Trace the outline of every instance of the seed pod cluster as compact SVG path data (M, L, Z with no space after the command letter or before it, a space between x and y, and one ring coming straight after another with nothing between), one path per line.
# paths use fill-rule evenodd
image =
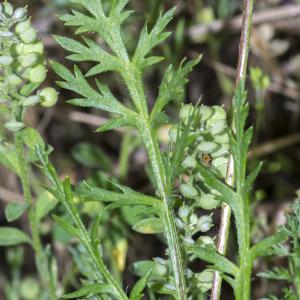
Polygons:
M46 65L46 61L44 57L44 45L37 37L36 30L32 27L30 18L27 17L27 12L26 8L20 7L14 10L13 6L9 2L0 3L0 74L0 100L13 115L11 120L5 124L6 128L12 131L17 131L23 128L25 124L22 124L23 114L26 108L40 103L46 107L52 106L57 102L58 95L55 89L51 88L47 88L36 92L33 96L32 94L45 80L47 72Z
M216 208L219 204L217 192L210 190L204 185L202 175L197 171L197 166L201 164L212 169L218 177L225 179L228 164L229 146L229 140L226 111L221 106L215 106L211 107L203 105L196 107L189 104L182 107L180 113L181 124L186 124L190 122L188 133L192 141L185 150L185 156L182 163L183 173L181 180L180 191L183 197L192 201L194 205L203 209L208 210ZM181 131L181 125L171 129L174 131Z
M194 211L194 208L188 207L188 206L184 204L179 208L178 212L178 216L175 220L176 224L180 229L184 231L184 236L183 240L188 244L194 244L195 242L192 238L195 234L200 233L198 232L204 233L208 232L211 228L213 226L212 215L204 215L200 217L197 216Z
M182 173L180 176L180 180L179 190L182 197L182 203L179 208L176 220L177 227L182 231L184 244L197 244L204 247L208 246L210 247L214 246L214 240L208 236L204 236L195 240L195 234L208 232L213 225L212 219L212 215L205 215L198 217L196 213L199 208L206 210L211 210L217 208L220 204L218 192L207 187L201 175L198 170L198 166L201 164L210 169L221 179L225 178L227 169L229 152L229 140L226 111L221 106L215 106L211 107L203 105L196 107L190 104L183 106L180 111L180 124L173 127L170 132L170 138L172 143L176 143L180 136L186 134L188 142L184 150L184 157L182 163Z

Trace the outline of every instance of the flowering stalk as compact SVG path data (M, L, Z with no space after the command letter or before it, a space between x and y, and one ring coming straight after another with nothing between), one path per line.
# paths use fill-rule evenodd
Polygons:
M14 136L14 145L10 144L6 141L3 142L2 149L9 152L14 149L17 159L17 165L14 170L20 179L25 201L29 209L28 216L32 240L31 244L35 253L36 266L38 270L41 280L44 286L49 292L49 299L56 299L56 291L50 279L50 275L39 233L39 221L31 192L29 177L29 160L26 147L35 141L26 139L27 133L32 132L31 139L35 137L41 142L41 137L31 128L27 128L24 122L25 113L27 108L36 104L40 103L45 106L53 105L57 100L57 92L52 88L46 88L33 95L33 93L45 79L46 75L46 71L44 55L44 45L37 39L36 32L32 27L30 20L27 16L26 8L21 7L14 10L11 4L5 2L0 5L0 63L1 67L0 92L1 111L9 117L9 121L3 125Z

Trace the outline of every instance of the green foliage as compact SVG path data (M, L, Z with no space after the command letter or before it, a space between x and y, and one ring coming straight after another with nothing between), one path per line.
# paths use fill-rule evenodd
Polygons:
M10 227L1 227L0 230L0 246L6 246L17 245L23 243L31 243L30 237L18 229Z
M58 95L55 89L50 87L37 90L45 80L47 71L43 44L37 37L37 33L31 24L31 20L27 15L27 9L21 7L15 9L7 1L0 3L0 91L1 113L7 122L3 124L4 134L0 142L0 163L18 176L22 187L24 203L12 203L7 206L5 212L6 217L9 222L16 220L27 211L30 231L30 236L15 228L5 227L0 228L1 234L1 246L9 246L28 242L35 252L35 263L48 298L52 300L56 299L55 262L51 257L50 251L43 248L40 238L40 221L55 205L49 207L47 203L39 204L39 209L33 199L31 181L31 164L37 160L35 146L45 147L43 139L35 129L26 126L24 119L27 109L39 103L43 106L50 107L54 105L58 99ZM29 291L23 298L30 299L37 297L38 292L34 294ZM13 295L13 292L8 294Z
M149 112L142 75L143 71L152 64L161 61L161 57L150 56L151 50L166 39L171 34L164 31L174 15L174 9L160 15L150 31L149 31L146 24L141 32L140 37L131 59L122 38L121 26L131 12L124 10L128 1L116 1L112 4L109 12L105 11L101 1L90 2L89 1L72 1L86 9L80 12L75 10L70 14L61 17L67 26L77 26L76 34L80 35L80 41L64 37L56 37L57 42L71 54L67 58L74 61L91 61L97 63L84 76L80 70L75 64L74 69L74 74L61 64L51 63L55 71L64 81L57 83L62 87L79 94L82 98L74 99L68 102L74 105L85 107L93 107L119 115L98 129L100 132L128 125L137 128L147 151L152 168L159 196L164 204L162 205L160 200L147 196L142 196L128 188L120 187L123 193L118 193L92 188L86 192L87 186L80 188L79 192L81 199L99 200L111 203L107 209L114 209L122 206L137 205L149 206L160 210L149 214L147 219L135 224L132 228L144 233L164 232L168 242L170 257L174 268L173 272L174 280L177 290L177 299L186 299L187 295L183 265L179 244L172 214L173 209L170 205L168 199L172 191L167 186L166 172L160 152L156 130L161 114L169 102L173 100L182 100L187 75L198 62L198 58L186 64L183 63L176 72L171 65L167 70L159 90L159 94L154 108ZM126 106L113 95L109 88L96 79L97 90L92 87L86 78L108 71L115 71L121 75L129 92L133 106ZM110 51L106 47L102 47L84 36L85 32L95 32L104 40Z
M37 268L41 279L41 288L35 279L28 278L22 282L20 292L9 286L7 295L29 299L57 299L58 277L56 262L49 247L43 247L40 236L44 219L53 211L54 227L52 237L68 245L74 261L74 270L79 273L78 290L62 295L62 299L90 298L95 299L141 300L148 292L151 299L163 298L180 300L197 299L212 288L213 272L217 271L233 289L236 300L250 300L252 265L257 257L284 253L281 243L290 238L290 250L287 254L288 268L279 267L258 275L269 279L284 280L291 286L284 291L286 299L293 299L295 291L300 297L299 260L300 203L296 203L286 226L253 245L251 244L252 214L251 191L262 166L258 164L251 173L247 173L248 153L253 133L252 127L246 129L249 107L243 79L237 86L232 107L232 127L228 126L227 114L223 106L181 105L178 122L169 131L170 144L164 152L160 147L158 129L170 121L165 110L172 101L183 102L188 75L200 61L201 55L187 63L184 59L177 68L170 66L165 70L153 108L149 106L144 75L147 68L162 61L163 57L152 55L153 49L164 42L170 34L166 29L174 16L175 8L160 14L150 27L145 23L132 54L123 37L123 25L132 12L126 9L129 0L100 1L71 0L74 10L60 17L66 26L76 27L76 38L54 36L60 46L70 53L66 59L79 64L89 62L90 69L84 73L76 63L72 72L63 64L52 62L53 69L61 78L57 85L78 95L67 102L79 107L95 108L109 113L110 118L107 123L98 128L98 133L126 126L136 128L137 138L126 133L121 158L124 162L136 145L143 144L149 160L148 168L155 194L146 195L121 184L128 167L120 164L120 177L107 180L109 172L113 177L113 163L103 151L91 144L80 143L72 151L72 157L84 167L103 170L107 175L82 181L74 190L69 177L61 179L48 157L51 150L36 130L26 126L24 119L27 108L39 103L45 107L52 107L58 99L57 91L51 87L37 90L46 77L46 63L43 44L38 40L24 8L14 10L8 2L0 4L0 65L0 84L1 112L10 120L4 124L5 136L0 142L0 163L19 176L25 202L9 204L4 212L9 223L28 213L30 236L13 227L0 227L0 246L9 246L27 243L35 250ZM123 288L122 273L126 268L127 236L133 231L143 234L157 234L166 244L165 257L156 257L151 260L134 262L129 269L139 277L129 293ZM214 225L213 213L203 214L203 210L212 211L225 203L229 205L234 215L238 248L237 260L233 261L217 251L214 237L207 235ZM123 79L125 100L118 99L107 85L103 84L98 77L106 72L115 72ZM31 184L31 164L38 162L49 184L40 190ZM251 69L251 78L257 90L265 90L269 83L266 76L257 69ZM11 255L9 263L20 272L21 263L18 255ZM199 259L208 263L204 269L195 271L194 262ZM182 40L184 24L180 24L176 40ZM234 176L234 184L228 186L228 176Z
M5 209L5 215L8 222L11 222L19 218L26 210L29 206L27 203L9 203Z
M299 262L300 254L300 240L299 236L300 228L300 208L299 191L297 194L298 198L295 202L292 208L292 212L287 216L287 223L284 229L287 236L288 236L289 240L288 239L289 244L283 246L287 249L286 253L282 253L288 258L288 267L275 267L271 270L260 272L258 276L272 280L287 281L288 287L282 291L285 293L282 299L295 300L300 297L300 266ZM278 246L281 242L273 242L272 245L275 251Z

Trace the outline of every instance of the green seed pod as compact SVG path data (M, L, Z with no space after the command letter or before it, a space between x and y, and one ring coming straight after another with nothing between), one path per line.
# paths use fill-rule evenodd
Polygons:
M211 153L212 152L218 148L218 145L216 143L212 142L203 141L201 142L197 145L197 150L201 152L207 153Z
M174 284L168 284L170 283L164 285L164 287L168 290L172 291L176 291L176 288Z
M11 37L15 35L13 33L9 31L4 31L6 32L0 32L0 37ZM0 19L1 21L1 17Z
M228 158L224 157L220 157L215 159L212 161L212 166L217 169L221 166L224 165L226 165L227 167L228 162Z
M201 121L205 121L212 117L214 113L214 110L210 107L209 106L201 105L200 110L201 117Z
M13 85L14 86L20 85L23 81L22 78L21 78L15 74L10 74L12 75L9 75L7 79L8 79L9 84Z
M43 55L44 51L44 46L42 42L40 41L30 44L23 44L22 50L22 54L36 53L37 54Z
M0 56L0 65L4 66L8 66L12 64L13 62L14 61L12 56L8 55L2 55L4 56Z
M214 112L213 116L211 117L215 120L226 120L227 116L226 111L220 106L213 106Z
M6 253L6 259L9 265L14 268L20 268L22 265L24 261L24 249L19 247L17 248L8 248L7 252ZM0 6L1 8L1 4Z
M58 93L54 88L50 87L46 88L44 88L40 93L41 101L41 105L45 107L51 107L55 105L58 99Z
M198 218L196 214L192 214L189 219L190 225L193 226L197 224L198 220Z
M28 44L32 43L36 40L37 36L36 31L32 28L31 27L29 28L24 32L20 35L20 39L26 44Z
M221 134L219 134L215 136L214 135L214 140L216 143L223 144L228 144L229 142L229 136L227 132L224 133L220 135Z
M217 169L217 170L223 178L226 178L227 170L228 166L227 168L227 164L226 164L219 166Z
M25 16L26 18L26 9L21 7L19 8L17 8L14 13L13 16L14 19L18 21L20 21L24 19Z
M32 95L34 96L27 97L22 103L23 106L26 107L30 107L35 105L40 102L40 97L36 95Z
M4 13L7 17L11 17L13 14L13 7L10 3L6 2L3 2L5 3L2 3L3 7L3 11Z
M191 238L193 237L184 237L183 241L185 241L183 242L188 245L192 245L196 242Z
M175 125L171 127L169 131L169 134L170 142L175 143L176 143L177 138L179 129L178 126Z
M40 290L39 286L37 282L34 278L33 278L28 277L23 280L22 279L21 285L20 292L23 298L27 300L34 300L39 298L39 294Z
M210 133L214 136L215 135L217 135L221 133L226 129L227 125L226 120L220 120L218 121L212 125L211 126L209 129Z
M203 272L199 273L196 274L195 277L196 278L198 282L197 285L201 292L204 293L205 293L212 288L213 272L209 270L204 270Z
M184 205L180 207L178 213L179 217L182 219L186 219L189 215L190 214L190 210L188 206Z
M212 152L211 155L213 159L219 157L224 156L228 156L229 152L229 145L227 144L222 144L218 149L217 147L216 151Z
M200 236L197 240L197 244L200 245L200 246L205 248L206 247L213 247L213 248L215 247L215 243L213 239L209 236Z
M216 200L216 196L211 194L204 194L197 198L197 205L201 208L207 210L211 210L216 208L220 205L220 201Z
M28 53L30 54L23 55L19 57L19 61L22 67L26 68L34 65L37 61L38 57L37 55L33 53Z
M178 218L175 218L175 222L178 228L183 229L184 227L184 223L182 222L183 221Z
M179 117L181 121L186 122L193 113L195 108L192 104L185 104L187 105L183 105L180 110Z
M28 78L32 83L41 83L45 80L47 72L46 67L44 65L40 64L30 70Z
M168 273L167 267L161 264L157 263L156 262L154 268L153 273L163 277L164 276Z
M207 283L212 282L213 278L213 271L209 270L205 270L200 273L197 273L196 276L198 281L203 283Z
M15 28L15 32L20 35L27 31L30 27L31 26L31 22L30 19L28 19L24 21L17 24Z
M181 184L180 186L180 190L183 196L187 198L194 198L198 196L198 192L197 189L190 184Z
M213 223L211 215L205 215L203 216L202 216L198 219L197 226L201 232L205 232L204 233L208 231L213 227Z
M24 123L12 120L13 121L10 121L4 124L4 127L9 130L15 132L19 131L25 127L25 124Z
M182 163L182 165L185 169L190 168L196 168L197 164L197 162L194 156L188 156L187 159L186 157Z

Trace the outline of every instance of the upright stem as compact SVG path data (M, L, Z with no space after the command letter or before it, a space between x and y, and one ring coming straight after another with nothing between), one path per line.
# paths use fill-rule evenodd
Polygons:
M165 169L164 168L162 158L160 151L159 146L155 138L153 137L148 117L145 121L141 134L143 138L149 156L156 180L158 190L161 198L162 198L164 206L164 211L161 212L161 216L164 227L165 234L167 241L169 250L169 254L171 259L173 270L176 288L177 298L179 300L186 300L187 298L185 278L185 274L182 262L182 257L178 238L175 224L173 214L169 207Z
M143 86L142 78L140 72L132 65L127 67L127 71L122 75L128 87L134 103L140 103L142 104L136 105L140 118L137 126L148 154L155 178L157 189L162 200L164 209L161 213L161 218L163 223L173 270L176 289L176 296L178 300L187 300L187 296L185 279L185 275L178 237L172 211L169 206L169 197L168 193L166 173L157 138L152 129L149 116L146 98Z
M15 145L19 163L20 173L19 175L25 200L30 206L28 217L33 243L33 248L35 252L36 256L35 260L37 269L45 289L46 287L49 291L50 299L54 300L58 299L56 297L55 290L50 281L50 277L49 272L44 265L43 258L43 250L41 241L39 233L39 225L34 204L32 198L30 187L29 174L28 166L25 155L23 141L22 136L22 132L20 131L15 134L14 138L15 140Z
M252 16L254 0L244 0L243 9L243 18L241 35L239 47L239 55L237 71L236 78L236 87L238 87L241 81L246 79L247 65L248 60L250 45L250 39L252 24ZM231 209L228 204L223 204L221 215L221 223L218 238L217 247L217 251L225 256L226 252L227 244L230 226ZM214 274L212 290L210 300L219 300L221 291L222 279L217 271ZM234 186L234 161L232 156L230 155L228 163L228 167L225 181L229 186ZM235 125L233 122L231 126L233 131L235 131Z

